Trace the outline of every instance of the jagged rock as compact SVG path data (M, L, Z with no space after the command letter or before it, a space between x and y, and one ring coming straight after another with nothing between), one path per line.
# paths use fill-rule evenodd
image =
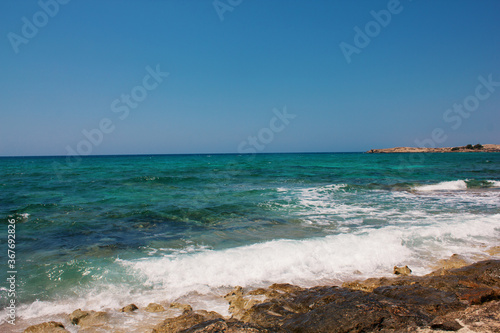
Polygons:
M393 273L396 275L401 275L405 276L410 275L412 271L411 270L408 266L400 267L394 266Z
M453 318L452 320L448 320L444 318L440 317L436 317L432 322L431 321L430 328L435 330L450 331L457 331L464 327L455 320Z
M229 333L267 333L271 331L253 325L231 320L227 321L222 319L216 319L214 320L206 321L190 328L182 332L185 333L218 333L222 332Z
M175 333L183 331L188 329L194 326L210 320L222 319L222 316L215 312L199 311L195 312L191 310L190 312L186 312L180 316L173 318L169 318L165 320L160 324L155 327L152 331L152 333Z
M30 326L23 331L25 333L69 333L69 331L65 329L63 324L58 322L50 321L51 322L47 322L35 325Z
M291 332L355 332L381 330L404 330L421 328L433 325L442 329L454 329L459 326L453 323L454 318L433 322L434 318L453 312L459 313L471 305L482 303L500 298L500 260L488 260L465 267L434 272L426 276L401 276L394 278L371 279L348 284L358 290L333 287L319 287L304 289L288 285L287 288L274 286L245 293L241 288L237 288L225 297L232 303L230 308L234 318L269 330ZM264 295L260 303L248 296Z
M259 304L266 300L268 295L273 292L266 289L262 288L255 290L250 293L245 295L241 286L236 286L231 292L223 297L229 302L229 311L232 315L232 319L233 318L240 320L251 307L257 304ZM277 292L275 296L280 295Z
M133 312L137 310L139 308L134 304L130 304L120 309L120 312Z
M448 318L456 319L470 331L477 332L500 332L500 301L492 301L490 302L471 306L463 311L447 315Z
M148 312L161 312L165 311L165 309L162 305L155 303L150 303L144 310Z
M389 278L370 278L363 281L355 280L357 281L346 282L342 284L342 287L354 290L358 290L362 291L371 292L378 287L386 285L391 281Z
M359 332L379 330L397 330L408 327L424 326L431 318L414 307L407 307L404 303L397 300L392 300L382 295L358 291L349 290L344 288L327 288L317 289L314 297L310 298L305 305L309 305L310 311L293 315L282 324L281 329L292 332Z
M437 269L441 268L446 270L464 267L470 264L470 261L466 259L466 258L462 256L457 254L453 254L449 259L443 259L438 261L438 265Z
M96 326L101 326L105 324L110 316L105 312L87 311L83 311L80 309L76 309L69 317L72 324L78 325L82 328L86 328Z
M437 315L451 311L461 309L465 307L455 294L451 292L448 292L428 287L415 283L415 284L399 286L391 286L379 287L373 290L373 293L382 295L392 300L397 300L402 302L409 306L417 306L422 311L428 315Z
M499 255L500 253L500 246L496 246L489 248L486 252L492 256L497 255Z
M193 311L192 307L188 304L183 304L175 302L173 303L171 303L169 307L171 308L175 308L183 310L183 313L187 313Z
M72 324L73 324L77 325L81 318L82 318L89 315L89 312L85 311L80 310L82 309L77 309L70 314L69 318Z

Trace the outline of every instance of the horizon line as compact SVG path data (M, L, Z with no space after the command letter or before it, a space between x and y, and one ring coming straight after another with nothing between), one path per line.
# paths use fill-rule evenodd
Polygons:
M159 153L117 154L108 154L86 155L0 155L0 158L45 158L76 157L84 158L101 157L114 157L149 156L197 156L220 155L239 155L243 156L260 155L283 154L347 154L362 153L366 153L366 151L325 151L323 152L320 151L316 152L268 152L246 153L178 153Z

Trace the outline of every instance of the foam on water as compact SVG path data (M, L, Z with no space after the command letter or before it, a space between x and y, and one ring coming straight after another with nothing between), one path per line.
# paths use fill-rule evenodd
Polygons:
M491 187L500 187L500 181L492 180L488 180L488 183L492 184L491 185Z
M416 189L418 191L452 191L463 190L467 189L467 184L465 180L457 180L455 181L451 181L441 182L436 184L428 185L417 186Z
M38 301L20 306L17 313L24 319L44 318L70 312L78 308L92 310L117 309L132 302L141 307L151 302L169 302L195 294L199 307L228 314L227 305L220 297L234 286L252 287L265 286L276 282L297 284L305 287L322 284L337 284L353 278L391 275L391 266L408 264L417 275L430 272L429 263L456 253L465 255L484 254L487 245L498 239L500 215L484 216L465 214L458 220L455 214L441 215L423 225L408 225L403 228L394 225L375 229L365 228L353 233L332 235L304 240L277 240L217 251L201 247L198 251L180 251L174 255L132 260L116 259L116 264L127 268L130 275L135 276L138 282L137 286L123 285L102 281L93 289L82 292L79 297L54 301Z

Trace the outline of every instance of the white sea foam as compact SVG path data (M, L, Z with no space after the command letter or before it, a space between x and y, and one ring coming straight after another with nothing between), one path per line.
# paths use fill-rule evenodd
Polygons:
M492 184L491 185L491 187L500 187L500 181L492 180L488 180L488 183Z
M457 180L455 181L451 181L441 182L436 184L417 186L415 189L418 191L452 191L463 190L467 189L467 185L466 181L462 180Z
M117 309L132 302L142 307L151 302L170 302L179 298L195 300L195 308L204 308L228 315L227 303L220 297L237 284L246 287L266 286L275 282L291 283L303 286L310 286L329 283L336 284L352 278L391 275L393 265L409 265L417 275L429 272L429 262L454 254L484 254L487 245L495 242L500 235L499 225L500 215L479 216L472 214L464 214L459 218L454 214L441 214L421 224L408 224L404 226L390 225L379 228L361 228L356 232L299 240L278 240L216 251L201 247L195 251L189 250L172 255L131 260L116 259L115 265L125 267L130 275L137 281L135 285L113 283L107 276L103 277L92 290L74 291L81 296L55 301L38 301L18 307L19 316L25 320L34 321L67 313L79 308L90 310Z

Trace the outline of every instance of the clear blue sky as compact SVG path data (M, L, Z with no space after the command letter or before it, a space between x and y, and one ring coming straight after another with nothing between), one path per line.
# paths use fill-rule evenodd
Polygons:
M480 143L500 143L500 83L481 87L480 75L487 81L500 82L500 1L490 0L437 1L425 0L378 1L288 0L219 0L219 14L212 0L147 0L71 0L66 4L45 0L45 11L38 1L0 1L0 156L25 155L66 155L69 148L93 154L206 153L232 153L254 147L248 137L255 136L259 152L301 152L362 151L399 145L416 146L415 140L431 139L435 128L440 128L438 147ZM356 27L372 36L367 46L359 35L357 53L351 53L349 64L341 48L341 42L356 47ZM150 92L143 87L143 80L156 66L169 77L160 77L158 85L153 78L146 78ZM274 121L273 108L282 111L285 106L288 114L297 115L292 119ZM133 91L140 100L132 109L120 99ZM449 108L466 101L472 110L461 114ZM371 11L391 14L382 25L376 22ZM85 144L84 129L94 134L94 142ZM103 119L108 133L96 134Z

